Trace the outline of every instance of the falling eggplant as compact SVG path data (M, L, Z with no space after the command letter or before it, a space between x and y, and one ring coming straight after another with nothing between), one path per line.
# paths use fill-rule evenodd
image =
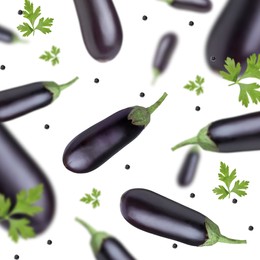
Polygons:
M186 10L194 11L199 12L207 12L211 10L212 6L212 4L210 0L159 0L167 3L171 6L175 8Z
M23 41L20 39L19 38L14 32L7 28L0 25L0 42L10 43L21 42Z
M128 107L117 112L97 123L81 133L72 140L67 146L64 151L63 158L63 165L69 170L76 173L86 173L92 171L100 166L136 138L145 128L149 123L151 114L157 109L167 96L167 93L164 93L159 100L149 107L147 108L139 106Z
M13 208L16 200L16 194L23 190L28 190L40 184L43 184L44 190L43 194L40 200L35 204L43 209L43 211L32 217L25 216L30 220L30 225L34 230L36 234L42 233L50 224L53 218L55 210L55 198L53 189L47 177L37 164L3 124L0 124L0 193L11 199ZM2 221L1 225L8 229L7 221ZM20 216L22 219L23 215Z
M221 234L218 225L202 214L194 210L149 190L136 188L126 191L121 198L120 208L123 216L129 223L139 229L156 235L171 239L193 246L211 246L218 242L233 244L245 244L247 240L239 240L226 237Z
M197 169L200 158L200 154L199 150L197 146L193 146L188 152L185 157L182 165L180 170L178 174L177 181L180 186L187 186L191 184L196 174Z
M203 149L208 151L228 153L231 152L242 152L247 151L260 150L260 112L251 113L239 116L218 120L211 123L205 127L202 128L195 137L186 140L172 147L173 151L177 149L186 145L193 144L197 144Z
M60 85L54 82L36 82L13 88L1 91L0 92L0 122L4 122L21 116L41 108L46 106L50 104L59 97L61 91L65 89L74 83L78 78L78 76L71 81L64 84Z
M75 5L78 16L81 29L82 36L86 47L90 55L95 59L100 62L109 61L116 57L119 52L120 51L123 39L123 34L121 25L120 20L112 0L74 0Z
M233 58L236 62L240 62L242 68L242 72L245 70L247 57L254 53L260 53L260 15L259 17L260 9L260 0L229 0L210 33L207 44L206 51L207 60L210 67L216 71L224 70L225 59L228 57ZM209 58L214 57L214 60Z
M87 229L91 236L91 242L90 242L92 250L97 260L134 260L137 259L133 257L118 239L105 232L101 231L97 231L91 226L80 218L76 218L76 221L82 225Z
M155 56L153 62L153 82L151 83L155 83L156 79L165 71L170 61L172 55L177 43L177 35L171 32L164 34L159 41L159 42L156 49Z

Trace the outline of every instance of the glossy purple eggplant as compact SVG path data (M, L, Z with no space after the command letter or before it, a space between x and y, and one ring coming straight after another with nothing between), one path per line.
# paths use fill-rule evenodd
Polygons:
M159 41L156 50L153 62L153 73L154 79L153 77L153 82L154 84L157 78L157 77L161 75L166 69L171 59L172 55L177 43L177 35L171 32L164 34Z
M97 260L134 260L137 259L133 257L130 253L118 239L105 232L101 231L97 231L87 223L84 221L76 217L76 221L82 225L87 229L91 236L91 242L90 242L92 250Z
M55 212L55 198L53 189L47 177L37 164L32 158L12 135L4 125L0 123L0 193L6 197L10 198L12 202L13 207L16 199L16 194L23 190L27 190L41 184L43 184L44 191L41 199L35 204L43 209L43 211L32 217L25 216L31 221L30 226L32 226L37 234L43 232L50 224ZM4 221L0 224L7 228L8 224Z
M46 106L50 104L59 97L61 91L68 87L76 81L79 78L77 77L69 82L65 84L59 85L54 82L37 82L17 87L1 91L0 92L0 122L4 122L21 116L41 108Z
M185 157L180 170L178 174L177 181L179 185L185 187L190 185L194 179L196 173L200 158L200 154L199 150L197 146L195 146L191 148L185 156Z
M221 234L218 225L202 214L194 210L176 202L152 191L144 189L131 189L124 193L121 198L120 208L123 216L129 223L139 229L153 234L178 241L193 246L211 246L218 242L234 244L243 244L247 242L244 240L238 240L227 238Z
M228 57L232 58L237 62L241 62L242 72L245 70L246 64L246 60L252 53L260 53L260 4L260 0L229 0L214 26L211 32L207 43L206 54L208 63L211 68L216 71L224 70L225 59ZM215 57L214 62L209 58Z
M211 123L205 127L201 129L195 137L186 140L178 144L171 149L175 150L186 145L193 144L197 144L203 149L208 151L228 153L233 152L260 150L260 112L256 112L239 116L218 120Z
M212 6L212 4L210 0L160 0L167 3L171 6L180 9L187 10L199 12L207 12L211 10Z
M15 33L9 29L0 25L0 42L11 43L13 43L21 41Z
M165 92L160 99L150 107L146 108L138 106L130 107L121 110L104 119L81 133L70 142L65 149L63 156L63 162L65 167L69 170L76 173L86 173L92 171L100 166L132 141L143 131L150 121L150 115L154 112L167 96Z
M81 31L85 45L90 55L95 59L99 61L108 61L113 59L120 51L123 39L123 34L121 25L120 20L112 0L74 0L75 5L77 12L81 29Z

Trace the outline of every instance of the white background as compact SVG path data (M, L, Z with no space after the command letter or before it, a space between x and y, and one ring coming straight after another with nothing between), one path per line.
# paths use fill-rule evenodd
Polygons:
M60 84L66 82L77 76L81 78L72 86L63 92L58 100L47 107L6 123L11 132L17 137L47 174L55 189L57 201L57 208L54 220L48 229L37 238L25 241L20 239L18 244L13 243L8 236L6 230L0 229L0 260L11 260L16 253L24 260L66 259L87 260L95 259L89 245L90 237L85 229L73 220L77 216L87 221L97 229L106 231L119 239L138 260L205 259L259 259L259 228L258 224L260 216L258 207L260 194L259 152L220 154L202 151L202 156L195 181L187 188L180 188L176 182L176 176L188 147L172 152L170 148L177 143L196 134L198 130L214 120L259 110L255 104L244 109L238 101L238 90L236 86L228 87L228 83L210 70L206 62L205 47L208 35L216 19L227 1L222 0L214 1L214 7L211 12L204 14L175 9L162 2L149 0L114 0L123 28L124 38L122 48L118 56L112 62L100 63L91 58L84 45L73 1L34 0L35 7L41 5L43 17L54 17L54 23L51 34L45 35L37 31L35 35L28 38L28 43L11 45L0 43L0 64L7 66L4 71L0 70L0 90L6 89L37 81L55 81ZM139 187L150 189L198 211L212 219L226 236L239 239L247 239L248 245L239 245L217 244L211 247L198 248L153 235L137 229L126 222L120 213L119 204L122 193L129 189ZM152 116L151 123L139 137L95 171L81 175L70 172L63 166L61 158L67 143L79 133L102 119L123 108L135 105L149 106L161 96L165 90L169 96ZM232 204L232 198L220 202L211 190L219 184L218 176L220 160L226 163L233 169L237 169L238 179L250 181L248 196L239 199L237 204ZM151 64L159 38L169 30L179 35L179 41L167 71L159 78L155 86L151 86L152 72ZM17 32L16 27L25 20L16 12L23 7L23 0L0 0L0 24L10 28ZM45 51L50 49L53 44L61 48L60 65L54 66L37 58ZM190 80L194 80L197 74L205 78L205 94L198 96L182 88ZM90 192L94 187L101 191L100 207L96 209L79 201L84 194ZM192 191L197 195L193 200L189 196ZM148 21L142 21L142 15L147 15ZM194 110L197 104L201 107L200 112ZM124 168L127 163L132 167L128 171ZM174 242L178 244L178 249L171 248ZM48 238L53 241L53 245L47 245ZM144 99L139 96L140 92L146 93ZM51 129L44 129L44 124L49 124ZM101 81L97 84L93 83L96 77ZM248 230L249 225L255 226L253 231ZM194 21L194 26L189 26L189 21Z

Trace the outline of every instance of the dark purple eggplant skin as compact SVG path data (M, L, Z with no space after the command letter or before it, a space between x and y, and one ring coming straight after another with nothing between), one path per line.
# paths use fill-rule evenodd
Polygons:
M0 42L11 43L13 42L15 37L13 33L13 32L6 28L2 26L0 26Z
M5 90L0 92L0 122L4 122L10 120L28 113L40 108L44 107L52 103L52 99L53 97L52 93L47 90L42 82L33 83L10 89Z
M0 122L3 122L14 119L21 116L46 106L50 104L59 97L60 93L65 89L72 85L79 77L75 77L74 79L66 83L62 84L58 84L52 81L48 82L36 82L17 87L4 90L0 92Z
M101 247L99 251L98 253L97 251L96 258L98 260L136 260L128 251L123 245L122 243L115 238L113 237L109 237L105 239L104 239Z
M207 134L210 139L214 142L218 149L218 152L232 152L245 151L260 150L260 112L252 113L240 116L229 118L219 120L214 122L209 125Z
M179 185L185 187L190 185L194 179L196 173L200 158L200 154L198 150L199 149L193 149L189 150L187 154L186 154L180 170L178 174L177 181Z
M121 48L123 40L123 34L120 20L112 0L74 0L75 5L78 16L81 29L82 36L86 47L90 55L95 59L102 62L111 60L115 58L119 52Z
M260 24L260 0L229 0L214 26L208 39L206 50L206 54L208 63L211 68L216 71L224 70L225 59L228 57L235 59L235 61L241 63L242 71L244 71L246 66L246 60L252 53L260 53L260 30L259 32ZM209 59L213 56L216 58L214 62Z
M200 213L165 197L149 190L143 189L131 189L124 193L121 198L120 208L123 216L130 224L144 231L160 236L175 240L194 246L200 246L208 239L205 224L206 217Z
M63 162L66 168L71 171L77 173L84 173L92 171L104 163L125 146L135 139L144 129L144 126L133 125L129 119L128 121L128 116L134 107L129 107L115 113L89 128L78 135L69 143L65 149L63 156Z
M170 5L176 8L188 10L192 11L203 12L207 12L211 10L212 9L212 5L211 1L207 0L173 0L172 4Z
M12 200L12 206L14 206L16 199L16 194L23 190L27 190L41 184L44 186L44 191L41 199L35 205L42 207L43 211L32 217L25 216L31 221L30 225L34 228L36 234L42 233L50 224L53 218L55 211L55 197L53 189L49 181L44 173L32 158L3 124L0 124L0 193ZM7 228L8 224L1 221L1 225ZM21 215L18 217L25 217Z
M161 38L158 44L153 62L153 68L158 70L160 73L164 72L168 65L174 50L177 43L177 35L171 32L164 34Z

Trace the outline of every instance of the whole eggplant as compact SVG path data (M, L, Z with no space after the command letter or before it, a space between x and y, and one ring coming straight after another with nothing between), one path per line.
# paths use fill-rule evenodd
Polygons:
M31 221L30 226L33 227L36 234L43 232L50 224L53 218L55 209L55 198L53 189L47 177L37 164L12 135L3 124L0 124L0 193L11 199L13 207L16 200L16 194L23 190L27 190L41 184L43 184L44 191L41 199L35 204L43 209L43 211L32 217L25 216ZM4 221L0 224L7 228L7 223Z
M201 129L195 137L186 140L172 147L173 151L183 146L191 144L197 144L203 149L208 151L228 153L229 152L234 152L247 151L260 150L260 112L256 112L239 116L218 120L209 124Z
M76 218L76 221L82 225L87 229L91 236L91 242L90 242L92 250L97 260L135 260L135 259L128 251L118 239L105 232L101 231L97 231L91 226L80 218Z
M116 10L112 0L74 0L75 5L78 16L82 34L85 45L90 55L95 59L99 61L108 61L113 59L120 51L123 39L123 34L121 24Z
M81 133L72 140L67 146L64 151L63 158L63 165L69 170L76 173L84 173L89 172L99 167L124 147L132 141L143 131L150 121L150 116L163 101L166 97L168 93L164 93L160 99L150 107L146 108L138 106L130 107L121 110L104 119Z
M211 246L218 242L234 244L243 244L247 242L244 240L237 240L228 238L222 235L217 224L202 214L196 211L152 191L144 189L131 189L124 193L121 198L120 208L123 216L129 223L139 229L153 234L178 241L193 246Z
M154 77L153 82L154 84L157 78L157 77L161 75L166 69L170 61L172 55L177 43L177 35L171 32L164 34L160 39L157 46L153 62L153 75Z
M210 67L214 70L219 71L224 69L225 59L228 57L233 58L236 62L240 62L243 71L245 70L247 57L254 53L260 53L260 12L260 0L229 0L210 33L207 44L206 51L207 60ZM214 62L210 61L210 57L215 57Z
M77 77L71 81L67 83L60 85L54 82L36 82L13 88L1 91L0 92L0 122L4 122L21 116L46 106L50 104L59 97L61 90L65 89L75 82L79 78Z
M180 186L187 186L191 184L196 174L196 173L200 158L200 154L198 149L197 146L195 146L191 148L185 156L185 157L180 170L178 174L177 181Z
M210 0L160 0L167 3L171 6L176 8L181 9L193 11L202 12L206 12L210 11L212 7L212 2L211 4Z

